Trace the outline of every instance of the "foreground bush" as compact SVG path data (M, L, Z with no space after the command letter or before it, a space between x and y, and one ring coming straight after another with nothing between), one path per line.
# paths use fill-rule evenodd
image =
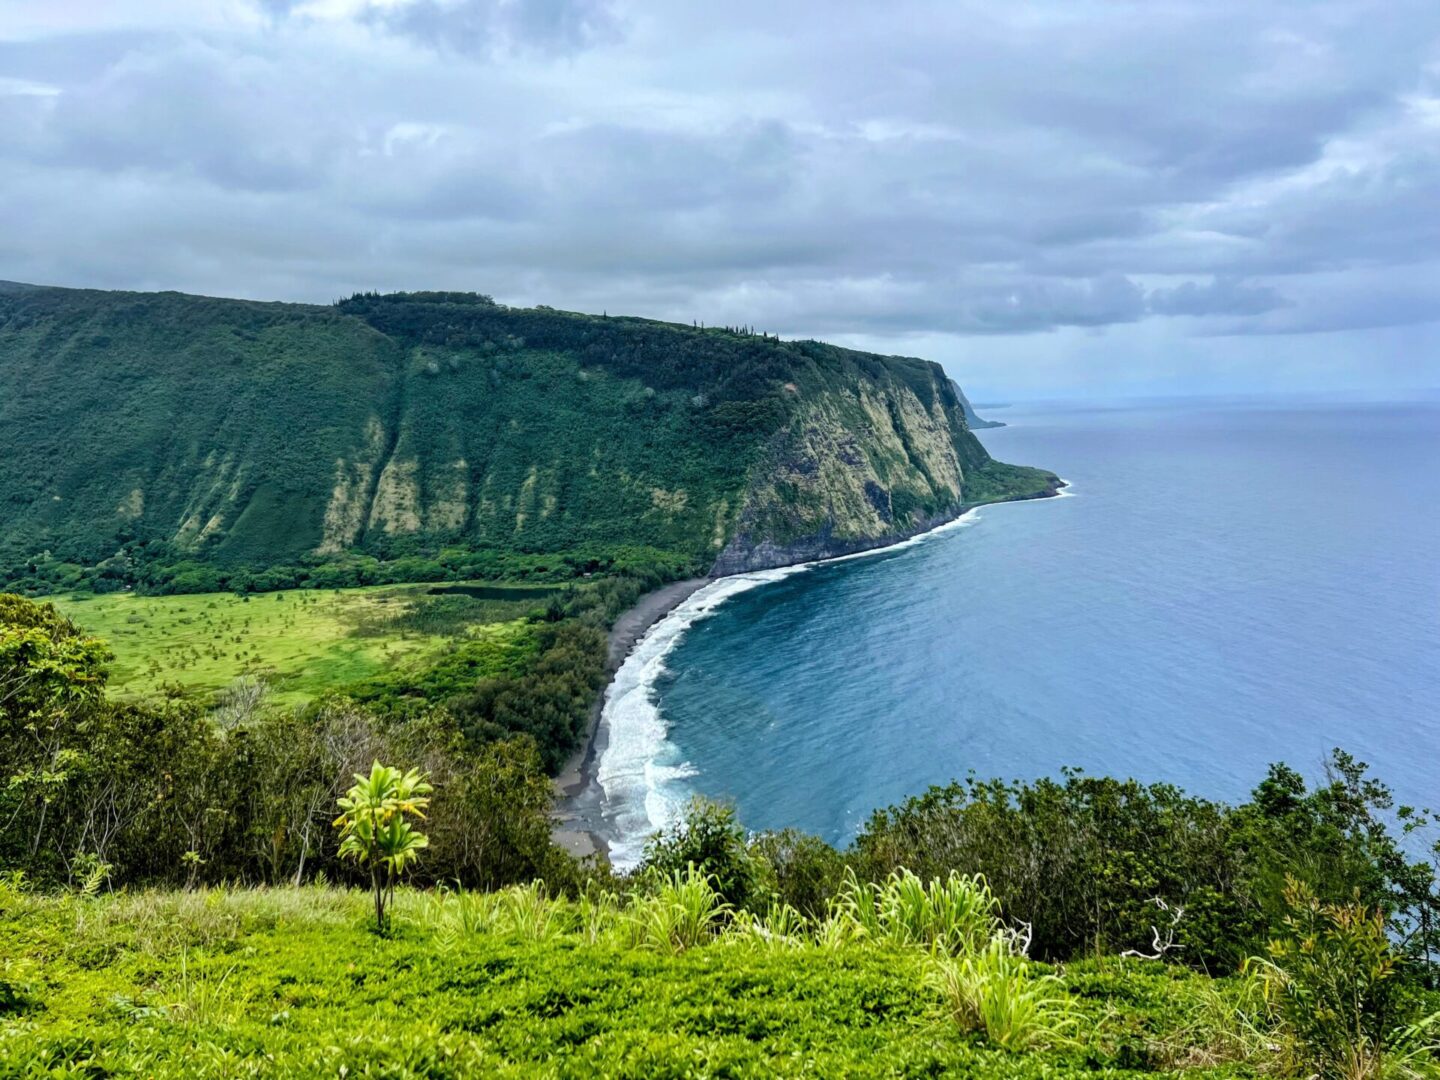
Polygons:
M301 710L229 708L214 716L187 698L118 703L104 697L108 651L49 606L0 594L0 799L0 873L19 870L44 885L185 885L230 881L300 883L320 872L344 880L370 876L343 864L330 822L353 773L366 772L377 758L415 763L438 789L429 809L427 879L493 887L542 875L558 882L576 876L569 861L550 842L551 789L536 742L524 735L487 742L467 737L452 713L428 709L399 718L386 717L338 697Z
M1434 1057L1436 1046L1434 1030L1440 1023L1440 1011L1426 1014L1412 987L1400 979L1402 961L1388 939L1383 916L1358 904L1322 904L1306 885L1291 880L1285 894L1290 909L1279 934L1270 943L1267 956L1253 961L1272 1011L1281 1026L1294 1070L1337 1080L1361 1080L1372 1077L1440 1076Z
M1228 998L1234 983L1133 963L1109 970L1083 964L1065 971L1063 984L1028 966L1019 988L1054 987L1078 1021L1068 1026L1059 1007L1037 1013L1061 1037L1021 1037L1021 1020L974 1029L957 1024L947 994L927 984L928 949L850 935L840 939L812 921L783 938L756 934L754 919L720 916L684 950L630 944L636 913L650 895L556 899L536 884L489 893L396 889L391 936L374 935L365 893L319 886L82 896L0 891L0 1077L67 1075L135 1077L796 1076L1093 1076L1095 1069L1166 1071L1165 1039L1203 1047L1211 1033L1187 1027L1208 993ZM981 1000L1002 1001L1001 982L990 980Z
M1060 977L1045 973L1013 949L1010 942L998 936L977 948L931 962L929 984L940 991L952 1016L962 1030L980 1032L998 1046L1014 1051L1067 1043L1078 1022L1078 1013Z
M1323 903L1357 902L1380 917L1408 960L1434 979L1433 957L1440 953L1440 894L1433 862L1415 858L1419 833L1404 841L1405 832L1427 823L1426 815L1394 807L1390 792L1367 774L1365 765L1336 750L1322 782L1312 786L1285 765L1273 765L1248 802L1234 807L1189 795L1171 785L1086 776L1077 772L1030 783L970 780L936 788L873 815L845 857L860 880L881 881L901 866L927 879L955 872L983 875L1008 916L1031 925L1034 954L1049 961L1131 949L1147 955L1163 954L1203 970L1235 972L1250 955L1262 952L1290 910L1284 895L1287 878L1306 881ZM824 858L810 857L808 873L792 864L788 877L812 892L814 880L828 872Z

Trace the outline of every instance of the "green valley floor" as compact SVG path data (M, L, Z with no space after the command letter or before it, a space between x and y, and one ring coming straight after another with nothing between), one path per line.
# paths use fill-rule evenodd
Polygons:
M246 595L223 592L148 597L128 592L94 595L81 594L47 597L62 613L105 641L115 654L108 683L113 694L123 698L141 697L174 686L203 695L213 695L245 675L264 678L277 704L298 704L318 695L399 667L421 665L436 659L452 642L485 638L501 645L523 633L524 617L561 590L551 586L462 582L283 591Z

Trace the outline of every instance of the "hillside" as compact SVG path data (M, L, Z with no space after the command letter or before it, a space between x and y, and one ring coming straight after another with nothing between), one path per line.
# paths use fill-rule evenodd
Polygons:
M979 417L972 404L962 390L959 395L961 405L967 424L971 430L978 430L1005 427L1004 422Z
M105 694L109 651L48 606L0 593L0 743L9 749L0 794L0 1077L935 1076L1298 1076L1348 1080L1437 1076L1439 904L1434 863L1406 850L1433 815L1400 808L1364 765L1337 749L1316 784L1273 764L1245 804L1218 804L1168 785L1088 776L1076 770L1028 784L968 777L875 812L845 850L793 829L751 834L728 806L698 801L648 843L641 868L619 877L601 860L573 861L551 842L552 791L533 732L570 722L553 708L559 698L586 704L597 683L554 684L557 669L604 613L531 628L539 679L476 687L457 707L381 716L351 696L294 709L233 697L213 712L176 693L119 703ZM233 598L224 633L245 608L330 604L329 594ZM601 593L640 583L615 577L566 588L576 602ZM431 628L459 612L432 611Z
M327 583L305 569L357 559L411 560L411 577L435 576L425 562L484 552L491 562L464 567L470 574L570 573L635 562L690 572L767 565L887 542L955 514L966 503L1043 494L1056 482L1051 474L994 463L967 426L963 398L937 364L749 333L500 305L473 294L429 293L359 296L331 307L57 288L0 289L0 581L33 588L138 586L160 592Z

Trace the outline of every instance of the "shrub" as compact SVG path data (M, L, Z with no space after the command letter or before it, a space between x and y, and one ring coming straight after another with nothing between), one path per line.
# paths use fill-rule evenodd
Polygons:
M654 836L646 846L643 868L670 877L687 872L692 867L713 883L723 902L738 907L767 907L769 899L762 885L763 867L751 853L733 808L698 797L689 803L680 821Z
M405 772L383 765L377 759L368 776L355 774L356 784L337 802L342 814L333 822L340 831L341 841L339 854L369 868L377 931L386 930L385 909L394 894L395 884L428 844L429 838L412 827L409 817L423 818L431 786L417 768Z
M1366 765L1337 750L1332 756L1324 782L1310 787L1294 770L1275 764L1247 802L1234 807L1187 795L1171 785L1092 777L1068 769L1061 780L1043 779L1030 784L971 779L937 788L873 815L846 858L862 880L879 881L901 866L927 878L955 871L983 874L1009 917L1031 924L1034 956L1049 960L1127 949L1153 952L1156 902L1184 915L1174 926L1174 951L1187 963L1206 970L1233 971L1264 946L1287 911L1283 895L1287 874L1310 882L1321 901L1341 904L1358 894L1361 904L1381 912L1408 959L1425 963L1440 946L1440 903L1434 868L1412 859L1389 827L1396 818L1408 831L1424 816L1395 810L1389 790L1366 775Z
M983 878L951 873L946 879L934 878L927 884L906 868L893 872L883 885L863 884L849 871L843 886L839 909L853 924L856 934L903 945L919 944L942 952L972 952L999 934L998 903Z
M809 920L789 904L776 903L763 915L745 911L737 912L728 932L733 939L740 942L775 948L797 948L809 943L812 938L812 927Z
M807 917L817 919L826 916L829 903L837 894L843 880L846 867L844 856L819 838L790 828L761 833L751 838L749 848L752 857L765 870L767 886L782 903L788 904Z
M523 940L544 941L559 927L561 919L561 905L548 896L544 882L537 880L524 885L510 886L498 895L495 907L495 925Z
M631 944L636 947L648 948L674 954L699 946L717 935L734 910L722 897L713 878L692 864L685 869L658 878L652 894L633 893L627 916Z
M1358 903L1322 904L1308 886L1291 878L1284 893L1290 909L1264 958L1255 958L1254 966L1263 982L1272 1014L1287 1038L1297 1066L1309 1073L1338 1080L1412 1074L1419 1070L1436 1074L1430 1046L1424 1044L1425 1033L1440 1015L1417 1020L1417 1005L1398 976L1401 963L1389 940L1383 915Z

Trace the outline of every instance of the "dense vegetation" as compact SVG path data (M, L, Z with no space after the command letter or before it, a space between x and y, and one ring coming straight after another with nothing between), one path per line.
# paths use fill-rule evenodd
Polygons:
M936 365L739 332L499 305L480 295L422 293L356 297L333 307L243 302L178 295L23 288L0 296L0 583L31 595L68 591L209 592L496 578L563 581L599 572L659 571L673 577L705 570L742 531L750 543L824 529L876 536L910 527L968 501L1044 492L1050 474L994 464L966 427L958 393ZM843 432L811 446L805 434L842 420ZM818 492L793 480L823 474ZM762 488L766 506L748 508ZM974 490L958 486L962 468Z
M412 680L397 673L364 681L347 697L328 696L299 709L267 706L263 696L225 695L216 709L184 696L118 701L105 695L108 648L47 605L0 595L0 739L10 751L0 789L0 857L40 882L73 883L100 863L117 885L239 880L278 883L321 871L343 878L323 826L340 783L378 757L422 766L436 777L435 836L422 879L479 885L515 881L552 858L543 826L548 794L541 770L568 749L604 675L592 647L603 626L648 586L643 580L609 580L557 593L525 629L525 644L476 671L463 647ZM1031 925L1035 954L1052 960L1130 948L1150 950L1155 926L1165 930L1175 957L1205 970L1228 971L1262 946L1284 915L1288 879L1303 881L1328 903L1354 898L1385 917L1403 954L1427 967L1440 946L1435 867L1413 857L1431 820L1424 812L1394 807L1387 789L1339 751L1324 782L1312 786L1286 766L1274 766L1247 802L1235 807L1189 795L1171 786L1069 774L1032 783L956 782L875 814L850 849L838 852L812 837L786 832L745 839L727 811L712 808L692 817L678 835L657 837L650 862L672 872L693 863L716 877L728 901L755 909L778 900L811 917L824 911L850 872L877 881L904 867L928 877L955 871L984 874L1007 912ZM515 850L489 869L469 850L470 800L483 797L518 814ZM515 791L473 791L504 776Z
M1050 967L1028 957L1027 927L1006 917L983 879L955 874L927 882L903 871L873 885L849 876L837 901L816 919L775 904L762 914L728 904L712 879L693 868L667 875L652 869L615 889L596 882L571 899L556 897L539 882L495 892L397 890L384 935L373 932L364 894L326 886L112 893L89 887L58 896L34 893L12 875L0 892L0 1076L304 1076L459 1077L479 1075L644 1077L877 1076L1287 1075L1344 1078L1434 1076L1433 997L1403 976L1380 924L1355 905L1323 905L1297 887L1268 953L1221 979L1141 958L1095 957Z
M1170 787L1074 775L1028 784L963 781L878 812L846 851L793 831L749 836L728 808L697 802L675 828L652 839L642 871L619 880L603 864L574 862L551 844L545 747L594 694L575 639L595 633L648 583L608 580L555 593L530 624L531 658L493 686L459 665L453 682L470 693L375 681L368 703L332 696L296 710L236 694L213 710L183 696L120 703L105 696L107 649L47 605L0 595L0 821L0 1075L470 1075L476 1072L569 1075L1062 1075L1096 1070L1373 1077L1434 1075L1437 884L1433 862L1415 858L1429 814L1392 806L1388 791L1340 752L1318 785L1276 765L1242 806L1216 804ZM331 821L379 771L375 761L401 763L419 800L405 868L420 891L400 887L377 938L363 886L374 871Z
M1175 1070L1195 1062L1213 1066L1199 1075L1244 1075L1251 1046L1233 1036L1220 1010L1242 1000L1247 987L1135 962L1086 963L1066 970L1065 992L1076 1012L1075 1039L1016 1053L956 1027L940 991L927 988L925 950L884 939L817 941L764 936L762 926L707 925L673 943L639 921L659 905L627 905L601 894L577 901L550 901L536 888L493 895L399 891L394 933L382 939L366 929L366 900L358 893L313 885L299 888L47 897L0 888L0 1049L0 1076L293 1077L472 1077L476 1076L653 1077L1092 1075L1095 1068Z

